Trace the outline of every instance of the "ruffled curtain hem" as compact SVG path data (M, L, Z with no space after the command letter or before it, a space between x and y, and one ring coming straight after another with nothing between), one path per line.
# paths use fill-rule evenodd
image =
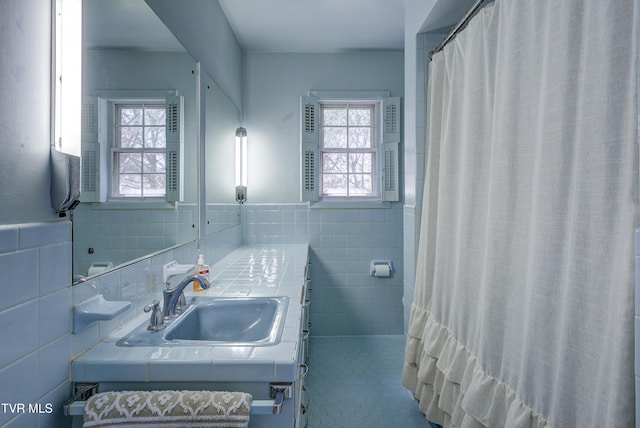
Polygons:
M550 427L549 422L519 399L514 391L498 380L485 373L472 353L454 338L450 330L436 321L428 310L413 304L411 311L410 322L406 345L402 379L404 386L413 392L421 410L429 421L448 427L473 428L489 427L530 428L541 428Z

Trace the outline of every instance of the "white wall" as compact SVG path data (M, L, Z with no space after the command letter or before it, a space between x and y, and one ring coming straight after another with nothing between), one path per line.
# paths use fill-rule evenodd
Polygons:
M249 52L243 56L243 123L248 133L249 151L248 203L292 203L300 201L299 98L310 90L390 90L392 96L403 96L403 52L358 52L327 54L262 53Z
M405 62L404 66L405 104L404 129L405 137L405 180L405 205L416 205L416 186L415 182L419 175L416 169L420 154L424 154L424 147L425 90L424 86L425 80L424 71L426 67L423 42L419 33L424 21L436 3L436 0L423 1L419 0L406 0L405 5Z

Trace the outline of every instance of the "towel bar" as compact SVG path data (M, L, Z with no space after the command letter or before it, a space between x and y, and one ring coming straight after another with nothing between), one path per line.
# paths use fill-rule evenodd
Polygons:
M251 415L280 415L284 399L288 399L292 397L293 389L293 384L287 383L272 383L270 386L270 395L273 400L253 400L251 405L250 412ZM79 416L83 415L86 404L89 397L97 392L97 384L83 384L78 386L78 389L72 398L67 401L63 406L63 414L66 416Z
M250 415L264 415L279 414L279 409L277 406L276 400L253 400L250 411ZM63 407L64 416L82 416L84 412L84 408L86 404L86 401L73 401L65 404Z

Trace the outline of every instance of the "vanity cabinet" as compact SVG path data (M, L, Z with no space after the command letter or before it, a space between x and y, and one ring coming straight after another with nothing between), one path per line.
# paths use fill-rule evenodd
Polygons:
M304 384L308 368L307 363L309 332L310 285L308 263L308 246L301 244L281 244L265 246L247 246L239 248L212 266L212 287L197 294L204 297L288 297L288 304L280 342L271 346L150 346L128 347L116 346L117 342L142 323L148 322L148 314L142 313L112 333L95 346L72 361L71 376L73 384L92 383L98 384L98 392L113 391L189 389L240 391L252 394L257 410L252 409L249 428L303 428L307 426L307 409L309 402ZM271 414L272 388L289 386L279 414Z
M309 339L310 332L309 311L311 302L310 295L311 290L310 285L309 268L308 263L305 269L305 277L301 301L301 324L299 338L299 351L298 360L300 369L299 372L299 378L296 387L296 405L295 428L306 428L308 425L308 413L309 399L305 385L305 379L308 373L309 368L307 362Z

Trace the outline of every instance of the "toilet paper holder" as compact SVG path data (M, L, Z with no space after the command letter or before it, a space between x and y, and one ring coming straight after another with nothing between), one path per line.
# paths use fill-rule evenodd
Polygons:
M370 275L377 277L390 277L393 271L393 266L391 260L371 260L370 263Z

